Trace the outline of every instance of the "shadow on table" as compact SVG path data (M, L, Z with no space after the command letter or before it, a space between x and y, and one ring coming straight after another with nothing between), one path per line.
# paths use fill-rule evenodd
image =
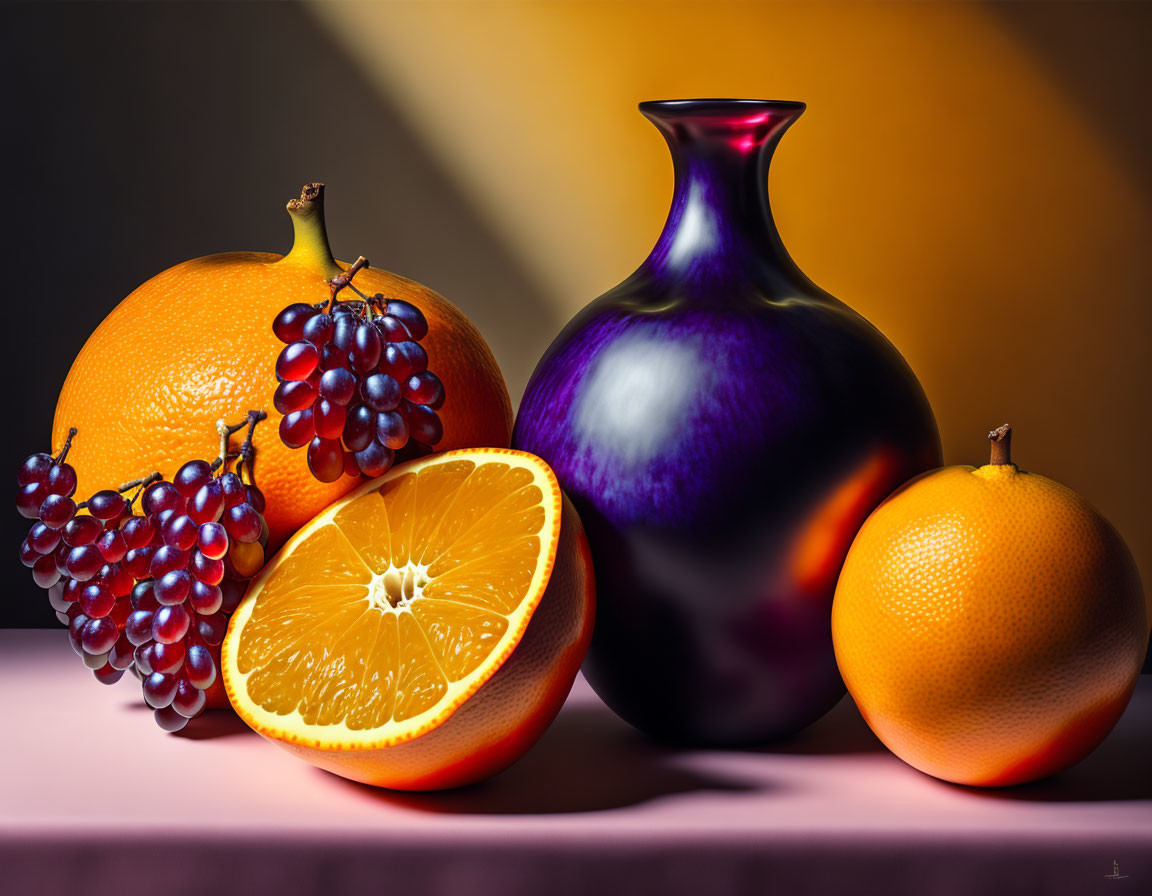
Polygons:
M407 793L387 791L348 781L343 782L369 797L383 802L434 813L475 814L554 814L591 812L631 806L672 795L703 791L745 792L762 791L765 784L717 776L676 766L680 752L654 745L600 708L569 707L560 715L534 748L511 768L487 782L455 790L427 793Z
M821 718L794 736L762 747L752 748L751 752L787 755L838 755L883 752L887 749L867 726L850 696L845 695L836 706Z
M1101 745L1084 760L1066 771L1034 783L1014 787L990 789L963 787L963 791L985 799L1040 802L1108 802L1145 800L1152 799L1152 764L1149 760L1149 746L1152 742L1152 691L1136 693L1122 720Z

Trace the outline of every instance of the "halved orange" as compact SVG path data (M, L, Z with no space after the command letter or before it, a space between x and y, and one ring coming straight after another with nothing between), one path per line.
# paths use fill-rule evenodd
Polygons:
M501 770L525 752L553 719L571 688L591 635L595 591L587 543L579 518L542 459L508 448L451 451L398 466L330 506L295 535L254 582L232 619L222 650L223 680L233 707L255 731L322 768L361 782L400 789L436 789L474 782Z

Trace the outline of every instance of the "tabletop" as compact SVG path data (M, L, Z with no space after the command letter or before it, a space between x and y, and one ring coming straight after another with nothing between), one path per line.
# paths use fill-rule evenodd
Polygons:
M64 631L0 631L0 704L4 761L0 765L0 894L253 894L438 893L771 894L1150 893L1152 885L1152 679L1144 676L1126 713L1104 744L1079 766L1046 781L1017 788L986 790L949 785L915 771L882 748L847 697L832 712L794 739L755 751L685 751L653 745L609 712L580 677L560 715L539 743L515 766L486 783L454 791L420 794L376 790L315 769L255 735L231 712L212 712L176 735L158 730L131 676L108 688L96 683L71 652Z

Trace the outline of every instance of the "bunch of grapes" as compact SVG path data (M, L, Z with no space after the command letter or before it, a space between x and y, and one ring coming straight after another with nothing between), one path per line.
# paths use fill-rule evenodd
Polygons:
M444 388L438 377L427 369L428 357L420 341L428 332L428 323L418 308L408 302L360 292L351 282L353 275L368 264L362 257L345 272L331 281L331 299L316 306L297 302L283 309L272 324L275 335L287 345L275 362L279 384L274 396L274 407L284 415L279 428L280 439L292 449L308 445L307 461L314 478L328 483L347 473L377 477L387 471L398 458L427 453L444 435L437 411L444 402ZM339 301L337 295L346 286L361 297L359 301Z
M214 463L196 459L182 465L170 483L157 473L113 490L100 491L79 505L70 500L76 489L75 471L64 462L74 429L59 457L37 454L25 460L18 473L18 511L31 519L34 502L38 519L21 547L21 560L32 569L35 582L49 591L49 600L59 620L68 626L71 646L102 683L113 684L130 668L142 682L144 699L154 710L157 723L167 731L179 730L206 707L206 691L215 683L228 616L243 597L247 580L262 567L269 532L263 518L264 497L252 480L252 431L264 412L253 412L238 426L220 425L221 455ZM247 425L249 433L238 455L227 453L228 437ZM235 472L226 469L232 458L238 458ZM136 489L130 499L122 493Z

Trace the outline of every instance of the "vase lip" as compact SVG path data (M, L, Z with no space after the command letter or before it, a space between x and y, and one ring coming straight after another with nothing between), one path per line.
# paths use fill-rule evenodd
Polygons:
M792 100L773 100L742 98L695 98L687 99L653 100L638 103L639 112L659 118L699 117L726 116L735 113L787 113L789 117L795 118L806 109L806 103Z

